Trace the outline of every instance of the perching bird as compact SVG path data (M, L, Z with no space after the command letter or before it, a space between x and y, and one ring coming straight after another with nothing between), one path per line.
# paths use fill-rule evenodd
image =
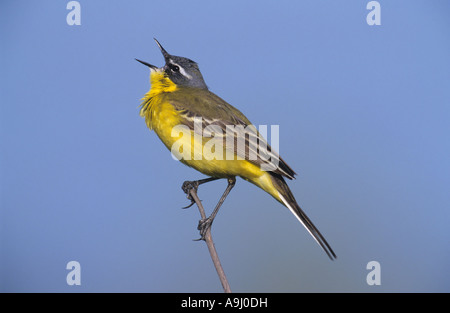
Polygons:
M297 203L284 178L293 179L296 174L270 146L253 125L240 111L213 93L209 91L197 63L187 58L171 55L155 39L165 59L165 65L161 68L142 61L135 59L150 68L151 89L144 96L140 112L150 130L154 130L163 143L183 163L210 177L205 179L185 184L185 188L194 188L203 183L223 178L228 180L228 186L210 217L200 221L199 227L202 239L228 194L235 184L237 176L258 186L290 210L308 231L331 259L337 257L325 239Z

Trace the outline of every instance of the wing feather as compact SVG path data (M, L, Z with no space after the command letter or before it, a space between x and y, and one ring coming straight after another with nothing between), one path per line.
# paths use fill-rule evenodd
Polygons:
M200 95L189 98L189 103L186 103L186 98L179 99L172 96L177 93L171 93L172 97L168 100L179 112L183 124L187 125L189 128L204 137L213 137L217 139L222 135L223 145L227 151L227 156L233 155L237 158L247 160L252 163L261 167L263 170L281 175L289 179L293 179L296 174L292 169L267 142L254 125L238 110L214 94L206 90L202 90Z

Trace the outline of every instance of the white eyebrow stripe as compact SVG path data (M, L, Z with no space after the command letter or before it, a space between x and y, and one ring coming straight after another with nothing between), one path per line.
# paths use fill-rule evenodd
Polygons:
M192 79L192 76L187 73L184 69L184 68L179 65L180 64L175 63L171 60L170 59L170 63L174 65L179 67L180 71L180 73L184 76L189 79Z

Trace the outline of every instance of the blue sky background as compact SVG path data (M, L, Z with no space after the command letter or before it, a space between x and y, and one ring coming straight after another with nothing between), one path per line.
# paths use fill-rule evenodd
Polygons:
M79 292L222 292L221 286L204 243L197 241L198 209L181 210L188 202L180 187L183 181L204 177L174 160L154 133L149 132L139 114L140 99L149 88L149 70L133 59L138 58L160 66L164 61L152 38L156 37L170 53L197 60L210 90L241 110L254 124L280 124L280 155L300 175L289 184L298 201L337 253L338 259L332 263L288 210L251 184L239 179L212 226L214 240L233 292L450 292L450 233L450 139L450 26L448 1L381 1L381 26L367 26L367 1L334 1L81 1L81 27L66 24L66 1L2 1L0 5L0 291ZM201 187L199 194L209 213L224 190L225 180ZM81 263L81 286L66 285L66 264L73 260ZM381 287L366 284L367 262L374 260L381 264Z

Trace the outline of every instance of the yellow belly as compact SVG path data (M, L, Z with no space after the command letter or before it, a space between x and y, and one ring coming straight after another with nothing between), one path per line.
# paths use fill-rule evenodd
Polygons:
M242 176L255 178L260 176L264 173L259 167L245 160L227 160L226 157L225 147L215 146L216 147L223 148L216 158L208 157L207 154L211 150L211 146L206 146L211 139L197 135L185 125L182 124L177 111L168 103L161 102L152 107L151 125L150 126L156 133L160 139L172 153L176 157L183 163L209 176L220 177L224 177Z

